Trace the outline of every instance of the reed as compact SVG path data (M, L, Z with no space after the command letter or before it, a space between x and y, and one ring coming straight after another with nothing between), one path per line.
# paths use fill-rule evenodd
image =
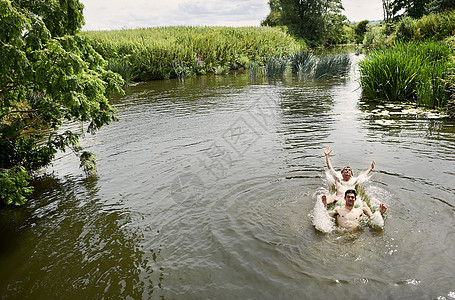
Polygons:
M351 64L351 60L349 54L341 54L337 55L329 55L320 57L315 65L314 70L314 78L327 78L343 76L347 75L350 69Z
M267 77L279 77L283 76L286 70L287 65L287 61L286 60L279 57L271 56L266 59L265 68L265 73Z
M258 75L259 71L259 67L260 67L258 62L254 61L249 61L247 66L248 70L248 76L251 78L256 78Z
M391 47L387 48L383 48L371 51L364 60L359 63L360 69L360 81L363 91L364 98L375 99L383 99L391 101L413 101L422 106L441 107L447 103L447 94L445 91L445 80L450 74L453 51L449 45L444 43L432 41L402 43L398 43Z
M294 74L309 73L311 70L313 66L313 56L310 50L302 50L292 54L290 57L290 65L292 73Z
M167 27L124 30L82 32L89 39L94 49L104 57L108 62L127 61L131 69L128 73L130 77L129 80L142 81L172 77L187 76L191 74L202 74L226 68L233 69L239 69L246 68L249 61L254 60L263 66L268 56L287 57L301 46L290 36L277 28L265 27L202 27L181 26L177 27ZM182 73L182 65L190 70ZM116 64L110 63L111 67Z

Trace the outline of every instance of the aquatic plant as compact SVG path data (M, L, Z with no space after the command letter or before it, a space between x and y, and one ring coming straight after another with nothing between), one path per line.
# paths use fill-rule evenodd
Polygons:
M337 55L329 55L320 57L317 61L314 68L314 78L320 78L324 77L328 78L332 77L345 76L349 72L351 64L351 60L349 54L341 54Z
M175 74L176 78L180 79L178 80L183 80L187 77L191 77L193 74L192 70L191 68L186 66L184 62L180 59L179 58L178 62L173 62L173 71Z
M248 71L248 75L250 78L254 78L257 77L259 70L259 63L255 61L249 61L248 65L247 66Z
M266 59L265 68L265 73L267 77L278 77L283 76L287 66L287 61L279 57L271 56Z
M133 74L133 68L131 63L128 59L127 57L123 57L119 58L113 59L108 62L108 69L112 71L121 75L124 80L124 86L128 86L131 80L131 79L136 76Z
M292 54L290 57L290 65L292 73L296 74L309 73L313 66L313 56L310 50L302 50Z
M359 63L360 69L360 81L363 91L364 98L375 99L383 99L393 101L414 101L423 106L434 106L443 107L447 102L447 95L444 80L450 74L452 51L451 47L444 43L432 41L428 41L420 43L416 42L402 43L397 43L393 47L385 48L381 48L370 52L364 60Z
M217 75L225 75L229 73L230 67L227 65L219 65L214 68L214 73Z

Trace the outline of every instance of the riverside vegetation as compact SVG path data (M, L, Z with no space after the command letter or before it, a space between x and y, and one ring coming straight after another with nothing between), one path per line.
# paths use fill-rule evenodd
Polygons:
M110 70L122 75L125 82L175 78L183 79L190 76L212 72L216 74L226 74L231 70L248 69L250 74L257 74L259 66L264 66L264 74L268 77L278 77L283 75L290 62L293 73L304 74L319 78L345 75L350 65L350 58L346 55L330 55L317 57L297 43L295 39L277 27L202 27L183 26L179 27L170 27L139 29L106 31L96 31L84 32L91 42L92 47L108 61Z
M229 70L246 69L251 60L263 66L270 57L284 59L299 49L299 44L289 35L277 28L265 27L242 27L238 28L226 27L203 27L182 26L178 27L170 27L106 31L92 31L82 33L91 40L91 46L109 62L109 68L118 73L127 81L144 81L157 79L180 78L211 72L218 74L226 74Z
M455 116L455 74L454 70L455 40L455 11L440 13L433 13L417 19L406 17L395 23L369 26L363 42L363 46L371 49L364 60L360 62L360 80L364 98L382 101L405 102L412 102L422 106L444 109L451 117Z

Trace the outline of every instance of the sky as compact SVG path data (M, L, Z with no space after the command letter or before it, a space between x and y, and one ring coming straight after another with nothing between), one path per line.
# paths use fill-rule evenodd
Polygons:
M85 24L82 30L102 30L125 29L165 26L190 25L194 26L201 25L232 26L259 26L261 21L267 16L270 11L267 0L149 0L80 0L85 6L84 10ZM382 0L343 0L344 13L350 21L373 20L379 20L383 19L382 10Z

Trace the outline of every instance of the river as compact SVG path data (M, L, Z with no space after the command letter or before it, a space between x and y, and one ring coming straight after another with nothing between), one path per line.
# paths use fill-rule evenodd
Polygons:
M308 79L287 75L280 79L251 78L245 73L234 73L224 76L207 75L190 78L184 81L166 80L139 84L129 88L125 96L111 98L120 120L103 128L95 135L86 135L81 144L97 155L98 177L87 178L78 167L78 159L71 153L62 153L35 183L36 190L32 198L24 207L3 209L0 213L0 293L3 299L92 299L109 298L160 299L319 299L346 297L352 299L455 299L455 123L430 112L423 112L410 107L384 106L361 102L355 64L348 78ZM354 233L324 233L315 229L312 222L312 211L318 196L327 190L323 146L332 148L332 161L337 171L349 164L356 175L377 161L365 189L388 206L384 229L366 227Z

